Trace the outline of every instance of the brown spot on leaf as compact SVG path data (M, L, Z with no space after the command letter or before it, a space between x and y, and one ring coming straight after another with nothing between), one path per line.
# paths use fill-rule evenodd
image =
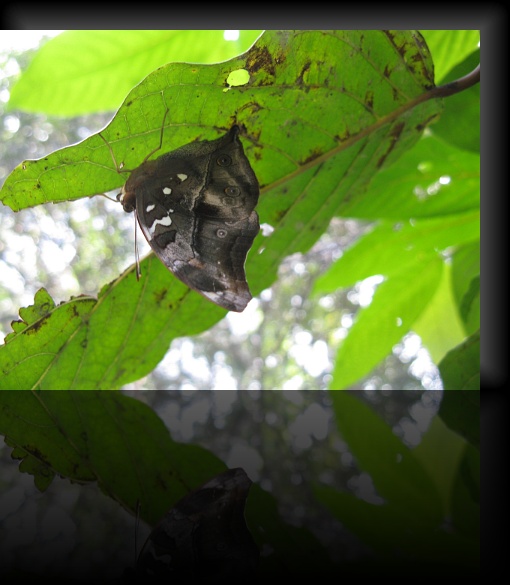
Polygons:
M254 46L249 52L247 56L246 67L251 76L261 71L267 73L271 78L275 76L275 65L273 61L273 58L267 47L260 47ZM256 85L267 85L273 82L269 80L259 77L255 81Z
M281 222L281 221L289 211L288 209L284 209L277 212L275 218L275 223L277 224Z
M374 97L374 93L372 90L368 90L365 95L365 97L364 104L367 110L372 111L373 111Z
M263 109L264 109L260 104L255 101L250 101L239 108L238 113L239 113L245 110L248 110L248 115L251 115Z
M46 321L50 316L49 314L43 317L31 325L26 331L28 335L36 333L44 326Z
M340 143L344 142L350 138L352 136L347 128L343 133L339 134L337 134L333 137L336 142L340 142Z
M324 153L320 149L316 148L299 164L303 165L306 164L314 160L322 155Z
M388 147L386 151L379 159L377 163L377 167L380 168L394 148L400 137L405 126L405 122L398 122L391 130L389 134L390 141Z
M308 62L305 62L301 70L301 71L296 79L296 85L302 86L304 83L304 77L305 75L309 70L311 66L311 61L306 61Z
M168 292L168 289L164 288L162 289L154 292L154 297L155 301L159 306L163 300L166 296Z
M439 118L439 114L433 114L428 118L424 121L420 123L415 126L416 130L420 132L424 130L427 126L434 122Z
M50 466L50 464L48 460L41 450L40 451L37 447L29 445L25 446L23 446L23 449L38 460L46 465Z

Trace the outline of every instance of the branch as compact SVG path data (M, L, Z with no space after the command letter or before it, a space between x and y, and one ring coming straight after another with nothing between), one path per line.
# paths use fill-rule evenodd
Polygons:
M474 70L462 78L434 88L428 92L430 98L442 97L446 97L464 90L480 82L480 63Z

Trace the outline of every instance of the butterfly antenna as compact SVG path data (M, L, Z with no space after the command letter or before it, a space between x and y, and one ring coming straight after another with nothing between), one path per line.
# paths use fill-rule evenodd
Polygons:
M137 500L136 507L135 533L135 561L134 565L136 566L136 564L138 556L138 533L139 529L140 513L141 505L139 500Z
M112 149L109 143L103 136L99 131L98 135L103 141L106 145L110 153L113 162L117 173L126 172L130 172L122 169L124 163L118 164Z
M141 273L140 264L138 244L137 240L138 228L137 230L138 224L138 220L137 211L135 208L135 220L134 224L135 228L135 237L134 235L135 243L135 257L136 271L136 275L137 281L139 281L141 277Z
M164 116L161 128L159 145L152 151L146 156L143 162L145 162L156 152L161 149L162 145L166 118L169 112L169 108L167 106Z

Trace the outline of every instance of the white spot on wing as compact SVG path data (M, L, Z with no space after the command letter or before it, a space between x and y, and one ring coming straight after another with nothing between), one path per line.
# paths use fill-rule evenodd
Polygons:
M153 204L146 206L146 212L149 213L155 208L155 205Z
M181 182L185 181L188 177L188 175L180 173L178 173L177 176L181 181Z
M158 224L161 225L166 226L170 226L172 223L172 219L168 215L160 219L156 219L153 223L149 228L149 232L153 235Z
M166 187L164 189L163 187L163 192L166 196L167 195L171 194L172 190L170 189L172 188Z
M262 231L262 235L266 237L272 234L274 230L274 227L269 224L265 223L261 223L260 227Z

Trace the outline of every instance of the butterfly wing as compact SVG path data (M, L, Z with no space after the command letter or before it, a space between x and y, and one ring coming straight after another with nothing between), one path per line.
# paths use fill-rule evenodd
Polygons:
M188 144L155 160L144 163L134 171L125 185L123 201L135 202L139 224L147 240L158 257L185 284L226 309L241 312L252 297L246 279L244 267L247 254L259 230L259 219L255 209L259 193L258 183L238 137L239 129L235 126L224 136L216 140Z

